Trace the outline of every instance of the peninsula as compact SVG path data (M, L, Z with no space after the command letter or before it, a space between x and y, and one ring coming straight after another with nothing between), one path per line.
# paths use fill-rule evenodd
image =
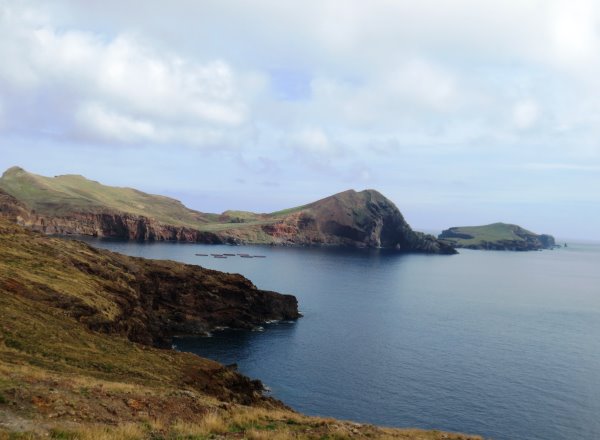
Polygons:
M51 178L30 173L17 166L7 170L0 179L0 207L19 224L48 234L67 235L83 235L124 239L156 241L167 240L206 243L257 244L308 246L380 247L396 249L402 252L445 254L457 253L453 246L432 236L412 230L398 209L391 201L375 190L345 191L302 206L266 214L260 214L243 211L226 211L221 214L204 213L187 208L177 200L162 196L148 194L134 189L107 186L78 175L64 175Z

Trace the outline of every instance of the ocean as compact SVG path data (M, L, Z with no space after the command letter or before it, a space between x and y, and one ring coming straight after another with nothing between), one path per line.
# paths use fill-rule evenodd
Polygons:
M247 276L260 288L296 295L304 317L296 322L270 323L255 331L224 330L207 337L176 338L176 349L195 353L228 364L237 362L240 372L263 381L274 396L302 413L397 427L411 427L466 432L496 439L600 439L600 244L570 243L568 248L523 253L464 250L453 256L404 254L383 250L365 250L122 242L87 239L92 244L121 253L148 258L174 260ZM198 257L194 253L257 253L267 258L228 258Z

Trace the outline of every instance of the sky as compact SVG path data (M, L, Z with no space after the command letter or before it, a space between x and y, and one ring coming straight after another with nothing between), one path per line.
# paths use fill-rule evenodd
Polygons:
M313 0L91 1L72 0L40 1L0 0L0 169L16 165L42 175L79 174L109 185L128 186L177 198L193 209L210 212L238 209L268 212L302 204L348 189L377 189L394 202L414 229L427 230L504 221L558 237L600 240L600 2L587 0L503 0L485 2L478 0Z

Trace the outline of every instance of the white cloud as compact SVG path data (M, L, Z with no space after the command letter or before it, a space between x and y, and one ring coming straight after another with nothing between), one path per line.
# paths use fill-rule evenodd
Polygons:
M137 120L131 117L111 111L99 104L95 103L85 103L76 114L76 119L85 132L93 133L99 137L109 140L113 139L123 142L146 141L156 141L156 131L154 127L149 121Z
M421 59L415 59L407 62L398 69L392 72L384 83L383 89L387 90L396 97L405 98L410 101L430 107L435 110L442 110L452 106L458 98L458 93L456 85L456 81L451 73L447 71Z
M47 108L30 109L29 113L47 112L42 118L49 125L62 126L65 138L83 132L89 137L97 135L100 140L122 142L182 142L201 145L206 136L201 135L202 129L214 139L214 131L225 131L242 126L248 119L245 97L253 91L240 90L240 82L246 87L259 84L234 73L228 64L220 60L201 62L155 49L128 34L123 34L107 39L93 33L75 30L60 31L46 23L31 22L26 13L0 6L0 58L4 59L0 72L0 94L12 95L12 101L31 102L31 106L46 101ZM194 138L182 139L181 133L194 133Z
M598 63L600 36L598 30L599 8L593 0L570 0L572 1L555 2L551 15L551 30L553 47L559 62L570 68L580 68L591 63Z

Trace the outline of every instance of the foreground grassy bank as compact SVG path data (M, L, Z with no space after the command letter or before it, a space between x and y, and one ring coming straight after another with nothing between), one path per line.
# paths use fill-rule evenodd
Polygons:
M463 439L475 437L431 431L389 429L297 414L278 401L263 395L262 384L218 363L190 354L157 348L177 327L174 322L191 322L204 325L217 324L219 319L247 321L287 310L291 298L258 290L246 280L172 262L153 262L100 251L78 242L55 239L25 230L0 218L0 439L114 439L303 438L311 439L358 438ZM212 299L193 303L197 309L190 309L189 316L175 306L191 297Z

